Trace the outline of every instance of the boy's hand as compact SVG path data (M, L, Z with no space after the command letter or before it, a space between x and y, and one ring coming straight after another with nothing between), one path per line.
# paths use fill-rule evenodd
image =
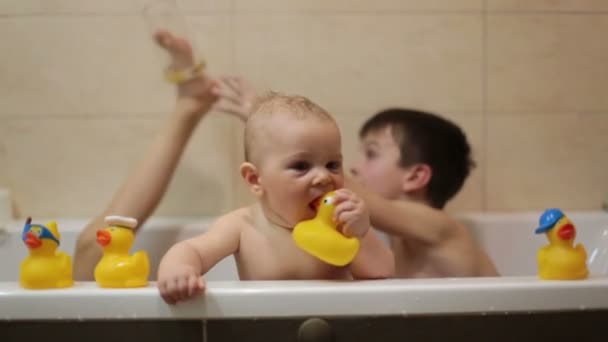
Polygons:
M213 89L215 95L219 96L219 101L215 103L213 109L219 111L229 114L234 115L245 122L250 114L251 107L256 96L256 92L249 82L247 82L244 78L236 76L224 76L220 78L219 86Z
M346 189L338 189L334 198L336 207L334 213L334 221L338 223L340 229L345 236L353 236L359 238L363 238L367 233L371 225L368 209L364 202L354 193L350 190Z
M161 296L167 304L176 304L177 302L189 299L203 292L205 288L205 282L195 271L193 267L186 265L176 265L166 272L159 272L157 284Z
M220 91L214 88L218 86L217 82L203 73L203 75L179 84L178 89L177 103L178 109L186 114L192 114L194 115L206 113L216 101L218 97L216 94ZM189 42L184 39L174 36L166 30L160 30L155 33L154 37L159 46L166 50L170 54L172 61L169 67L175 70L183 70L194 66L197 61L195 61L192 48Z

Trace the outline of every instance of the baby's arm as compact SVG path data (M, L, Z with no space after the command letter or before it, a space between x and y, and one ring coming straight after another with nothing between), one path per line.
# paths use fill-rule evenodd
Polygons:
M461 224L449 217L444 211L433 208L423 204L398 200L389 200L368 191L362 186L353 181L347 180L347 187L352 190L363 199L368 206L372 225L376 228L389 234L419 241L431 245L437 245L444 242L455 234L461 233L464 228Z
M334 220L339 223L342 232L347 236L353 236L359 238L361 243L359 251L350 266L350 270L354 279L372 279L393 277L394 273L394 259L393 254L387 245L380 240L375 232L370 227L370 222L368 210L365 202L354 193L347 189L340 189L336 191L335 202L336 206Z
M161 260L158 272L158 287L161 295L167 303L172 304L188 299L200 293L204 288L204 282L201 277L211 269L214 265L227 256L237 252L240 240L240 230L242 223L239 215L232 212L220 218L211 226L207 232L198 236L178 243L171 247Z

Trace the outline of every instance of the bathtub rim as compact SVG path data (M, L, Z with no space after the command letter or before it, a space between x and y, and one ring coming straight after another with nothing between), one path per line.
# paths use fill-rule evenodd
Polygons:
M77 282L74 288L56 290L25 290L20 288L16 282L0 282L0 320L67 320L112 319L211 319L325 317L408 316L428 315L526 313L558 311L608 310L608 277L596 277L580 281L543 281L533 277L491 277L483 278L404 279L345 282L329 281L216 281L208 282L206 296L175 306L169 306L162 301L153 282L145 288L135 289L101 289L93 282Z

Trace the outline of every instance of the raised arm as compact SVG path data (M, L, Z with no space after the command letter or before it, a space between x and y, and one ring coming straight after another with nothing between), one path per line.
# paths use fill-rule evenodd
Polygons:
M177 165L194 130L200 120L216 101L216 82L203 74L189 81L179 84L177 99L174 111L169 116L142 159L135 167L113 197L107 208L87 225L78 237L74 260L74 277L78 280L92 280L95 266L101 256L101 249L96 246L96 231L104 226L103 218L107 215L119 215L136 218L141 226L153 212L161 200L171 180ZM164 32L160 32L155 37L160 45L171 53L174 57L175 68L186 68L193 65L192 54L189 44L185 41L173 37Z

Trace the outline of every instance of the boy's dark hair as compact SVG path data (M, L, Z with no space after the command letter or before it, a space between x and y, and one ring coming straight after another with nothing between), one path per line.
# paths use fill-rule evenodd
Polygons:
M399 166L405 167L418 163L424 163L430 166L432 173L427 189L431 205L437 208L443 208L447 202L458 193L475 164L471 156L471 148L463 131L454 123L437 115L427 112L409 109L391 108L378 113L365 122L359 133L360 138L364 138L369 132L390 127L393 136L400 149L400 159Z

